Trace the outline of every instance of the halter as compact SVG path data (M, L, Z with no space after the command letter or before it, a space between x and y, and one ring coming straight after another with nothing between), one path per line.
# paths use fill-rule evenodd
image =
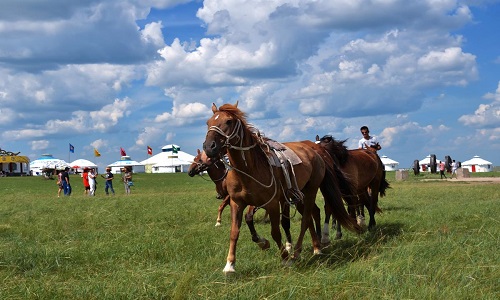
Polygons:
M246 166L246 160L244 155L244 151L248 151L258 145L255 143L249 146L243 147L243 138L244 133L241 120L237 119L237 122L230 135L226 135L219 127L215 126L210 126L208 131L214 131L226 138L223 147L226 147L228 149L233 149L241 151L242 158ZM270 184L266 185L261 182L254 177L247 173L233 166L229 165L229 163L224 160L222 161L228 170L233 169L238 172L248 177L257 183L261 186L265 188L269 188L274 185L274 192L269 201L260 206L256 207L256 210L263 207L267 205L273 200L277 193L277 186L276 181L272 167L271 163L269 161L269 170L272 177ZM240 144L241 145L237 146L232 145L229 141L235 137Z

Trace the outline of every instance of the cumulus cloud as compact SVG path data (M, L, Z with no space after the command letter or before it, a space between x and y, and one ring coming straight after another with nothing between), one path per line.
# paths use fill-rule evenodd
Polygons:
M462 123L467 126L471 126L481 128L496 128L500 127L500 81L495 92L496 93L487 93L483 98L486 100L491 100L491 102L486 104L480 104L473 114L466 115L462 115L458 120Z

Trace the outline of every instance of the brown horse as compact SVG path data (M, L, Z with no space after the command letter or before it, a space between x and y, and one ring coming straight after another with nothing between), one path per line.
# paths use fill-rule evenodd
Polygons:
M288 186L287 178L282 168L273 166L269 158L270 147L254 127L249 126L244 113L238 109L237 105L225 104L218 108L214 103L212 107L213 115L207 122L208 128L203 148L209 158L221 158L222 153L227 153L231 168L226 177L227 190L230 196L231 218L231 227L230 242L226 265L223 271L226 273L235 272L236 246L240 230L244 208L249 205L264 208L269 214L271 225L271 234L281 252L281 256L284 261L288 260L289 255L282 243L280 227L280 209L285 209L289 200L285 190ZM297 203L297 208L302 215L300 231L292 258L299 257L305 232L308 228L312 238L314 252L319 254L321 246L310 217L315 211L315 200L317 192L320 187L324 197L332 209L335 217L341 224L358 233L361 229L347 213L343 204L335 175L331 169L327 167L323 159L313 148L302 142L292 142L284 144L297 155L301 162L292 167L292 172L296 185L302 194L302 200ZM281 225L285 228L290 228L290 219L281 217Z
M373 229L376 224L374 213L380 211L378 207L378 196L385 197L385 192L389 185L385 177L386 175L383 163L375 151L359 149L349 151L345 145L345 140L341 141L335 140L331 135L327 135L322 138L316 137L317 143L326 149L338 165L340 169L351 182L354 186L355 192L355 197L348 195L343 195L345 201L348 203L349 207L362 213L363 209L363 205L367 207L370 217L368 228L369 230ZM326 215L325 224L323 228L323 232L322 243L329 241L328 225L330 215L328 211L328 207L325 207ZM337 226L337 239L342 236L340 226Z
M222 201L218 209L217 221L215 226L217 227L221 226L221 217L224 209L230 202L230 198L228 193L225 179L228 171L221 159L213 160L207 157L205 152L198 149L193 163L188 167L188 175L192 177L206 171L211 179L216 185L217 198L222 198ZM257 209L253 206L249 206L246 214L245 215L245 220L250 230L253 241L258 244L260 248L264 250L269 248L270 244L268 240L259 236L256 231L254 224L254 215ZM287 247L291 248L291 236L290 232L287 232Z

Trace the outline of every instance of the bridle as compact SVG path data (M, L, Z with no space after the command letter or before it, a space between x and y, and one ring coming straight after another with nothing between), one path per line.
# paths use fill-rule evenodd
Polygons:
M237 122L232 131L230 135L226 135L226 133L217 126L210 126L207 132L214 131L226 138L222 147L226 147L228 150L233 149L241 151L242 158L246 166L246 161L244 151L247 151L255 147L259 143L255 142L249 146L243 147L243 143L244 129L241 120L237 119ZM268 185L261 182L251 175L246 172L231 165L225 160L221 159L225 166L226 166L226 170L233 170L248 177L261 186L265 188L269 188L274 185L274 192L269 201L260 206L255 208L258 209L264 207L268 204L273 200L277 193L277 186L276 181L272 167L271 163L269 161L269 171L271 175L271 181ZM229 142L233 139L236 139L236 143L239 142L239 146L234 145Z

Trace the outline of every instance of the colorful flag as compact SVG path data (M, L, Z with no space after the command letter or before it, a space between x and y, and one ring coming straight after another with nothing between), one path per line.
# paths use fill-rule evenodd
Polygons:
M180 149L173 145L172 146L172 152L175 154L177 154Z
M71 144L69 144L69 151L72 153L74 153L74 146Z
M101 155L97 149L95 147L94 150L94 156L96 157L100 157Z
M125 151L121 146L120 151L121 156L126 156L126 152Z
M153 151L151 147L149 146L147 146L147 153L148 155L152 155L153 153Z

